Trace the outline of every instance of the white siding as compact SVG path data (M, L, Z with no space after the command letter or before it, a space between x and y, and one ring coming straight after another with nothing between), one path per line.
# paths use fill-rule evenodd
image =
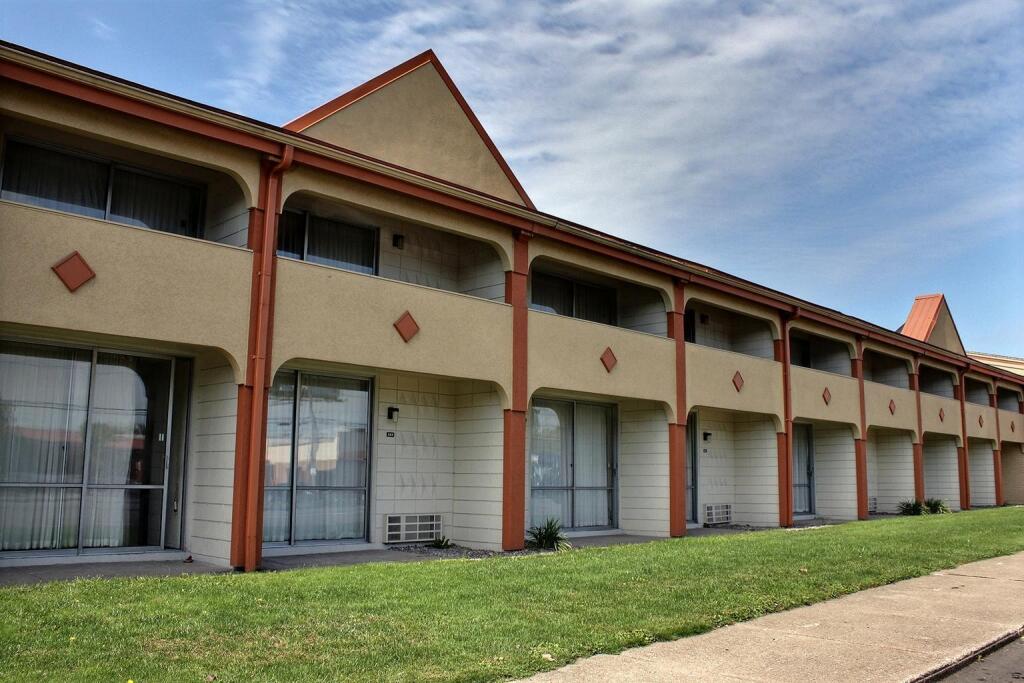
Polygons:
M451 536L455 414L455 382L406 375L382 374L377 376L374 459L372 483L374 493L370 540L375 543L384 541L384 516L390 514L442 514L445 535ZM387 420L387 409L390 405L400 409L396 420Z
M735 503L733 518L735 523L753 526L779 526L778 508L777 434L770 418L754 415L742 415L735 418Z
M620 286L618 295L619 307L619 325L624 328L663 336L667 336L667 314L665 304L659 293L651 289L629 285Z
M995 497L995 482L993 464L993 449L992 442L986 440L972 439L969 443L968 453L969 471L970 503L972 507L994 506L996 502Z
M734 434L733 416L725 411L707 410L702 409L696 414L697 442L697 479L698 523L705 523L705 505L726 504L735 504L735 465L733 432ZM711 433L710 442L703 439L703 433Z
M450 537L452 541L466 546L497 550L501 548L503 484L502 479L504 433L503 414L500 396L490 383L464 381L457 384L455 416L454 480L453 521Z
M1008 504L1024 505L1024 451L1021 445L1004 442L1002 452L1003 489L1005 499Z
M668 424L664 410L648 402L628 401L619 404L619 418L618 489L619 503L619 527L625 532L638 534L667 536L669 531Z
M877 497L877 513L898 513L898 506L901 501L913 500L915 491L914 486L913 453L912 435L908 432L873 428L868 432L867 451L869 491L869 497Z
M231 367L217 354L205 354L196 359L192 448L189 455L188 494L186 501L186 547L193 555L226 564L230 555L231 525L238 390Z
M768 322L697 302L692 302L687 306L694 311L695 323L695 343L703 345L769 359L774 358L774 345L770 326ZM702 316L706 318L706 322L702 322Z
M923 459L925 479L925 498L941 498L951 510L960 510L959 487L959 479L957 461L957 449L954 437L928 433L926 437L923 450Z
M844 425L828 425L816 423L813 427L815 501L815 511L818 516L828 519L848 520L857 519L856 472L855 449L851 427Z

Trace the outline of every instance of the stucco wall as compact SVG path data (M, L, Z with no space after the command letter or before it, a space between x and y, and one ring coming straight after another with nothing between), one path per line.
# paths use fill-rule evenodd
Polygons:
M852 520L857 518L857 503L855 451L852 432L849 426L817 423L813 425L815 504L816 515L825 519Z
M185 504L186 526L186 549L195 556L226 565L230 555L231 524L238 390L231 367L218 353L203 353L196 359L192 427L192 446L188 455L187 494Z
M775 415L782 425L782 367L780 363L743 354L725 351L695 344L686 344L686 374L687 400L689 407L702 406ZM743 378L742 388L738 392L732 380L738 370ZM667 376L672 373L661 371Z
M868 426L876 426L889 428L910 430L916 434L917 430L917 409L915 392L878 383L865 381L865 409ZM895 411L889 411L890 399L895 405Z
M926 498L938 498L944 500L950 510L960 510L959 481L956 442L952 437L928 434L924 442L923 453Z
M961 437L960 401L921 392L921 407L922 425L925 432L944 434Z
M669 531L668 438L668 423L664 410L657 405L640 401L623 401L619 407L618 489L619 501L619 527L625 532L646 535L667 536Z
M987 439L994 441L996 437L996 413L995 409L986 405L964 402L964 412L966 423L966 433L969 438Z
M6 202L0 202L0 292L19 294L0 296L0 321L223 349L229 354L237 374L244 365L247 349L252 252L204 241ZM95 272L96 277L71 294L50 268L77 250Z
M854 426L855 430L859 432L860 415L859 388L857 380L828 372L795 366L791 366L792 407L794 417L847 423ZM827 387L830 401L826 403L823 396Z
M869 496L877 498L877 512L891 514L898 512L898 503L914 499L913 443L911 433L904 431L875 428L868 431L867 447Z
M1024 416L1017 411L999 410L1000 430L1000 435L1003 441L1019 444L1024 443Z
M996 503L993 452L993 444L989 440L971 439L969 443L968 454L970 501L972 507L994 506Z

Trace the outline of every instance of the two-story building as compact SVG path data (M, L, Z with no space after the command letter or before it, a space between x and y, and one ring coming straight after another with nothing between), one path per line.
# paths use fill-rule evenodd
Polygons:
M528 527L554 517L573 534L621 533L668 538L702 525L790 526L802 519L853 520L895 511L900 500L938 496L956 509L1024 501L1024 377L966 356L942 296L920 297L901 331L893 331L537 210L433 52L424 53L282 127L255 121L5 43L0 46L0 564L191 556L251 570L273 554L326 552L444 536L461 545L499 550L521 549Z

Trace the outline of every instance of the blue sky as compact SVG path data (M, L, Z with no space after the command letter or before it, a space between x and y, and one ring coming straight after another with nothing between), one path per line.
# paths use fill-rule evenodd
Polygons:
M968 349L1024 356L1024 6L1015 0L964 2L655 2L356 2L350 3L60 2L8 0L0 5L0 37L157 88L279 125L429 47L437 53L539 208L890 327L901 324L916 293L945 292Z

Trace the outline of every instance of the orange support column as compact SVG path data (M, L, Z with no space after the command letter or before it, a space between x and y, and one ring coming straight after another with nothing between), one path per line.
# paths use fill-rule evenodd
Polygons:
M782 315L782 339L775 343L775 360L782 363L783 381L784 432L777 434L779 495L779 524L783 527L791 527L793 523L792 457L793 439L793 420L791 394L790 322L800 314L799 309L795 309L790 313Z
M995 447L993 450L993 469L996 506L1001 506L1005 504L1003 493L1001 446L1002 446L999 416L998 399L998 388L996 385L995 393L990 393L990 404L994 411L994 420L996 435Z
M519 230L515 240L512 270L506 273L506 302L512 306L513 314L512 345L512 385L511 408L504 411L504 419L502 525L502 549L508 551L523 549L525 544L526 431L528 340L527 332L528 316L527 290L529 263L529 240L533 233Z
M966 411L965 402L966 388L965 383L966 379L964 373L960 371L959 378L958 396L960 403L962 446L957 448L959 478L960 506L962 510L970 510L969 467L969 458L968 435L966 428Z
M925 495L923 460L923 444L924 440L920 388L920 366L919 361L915 359L914 364L914 372L909 375L910 387L915 393L917 420L917 441L912 445L913 453L913 465L915 498L920 501L924 499Z
M860 438L855 441L855 470L857 509L858 519L864 520L869 518L869 500L867 462L867 427L863 364L863 340L858 338L856 344L856 357L852 361L852 374L858 380L859 402Z
M687 418L685 352L685 331L684 320L685 286L682 281L675 281L673 309L668 315L668 334L675 342L676 410L675 421L668 425L669 435L669 528L672 538L686 535L686 520L687 516L686 501L686 469L687 453L686 426Z

